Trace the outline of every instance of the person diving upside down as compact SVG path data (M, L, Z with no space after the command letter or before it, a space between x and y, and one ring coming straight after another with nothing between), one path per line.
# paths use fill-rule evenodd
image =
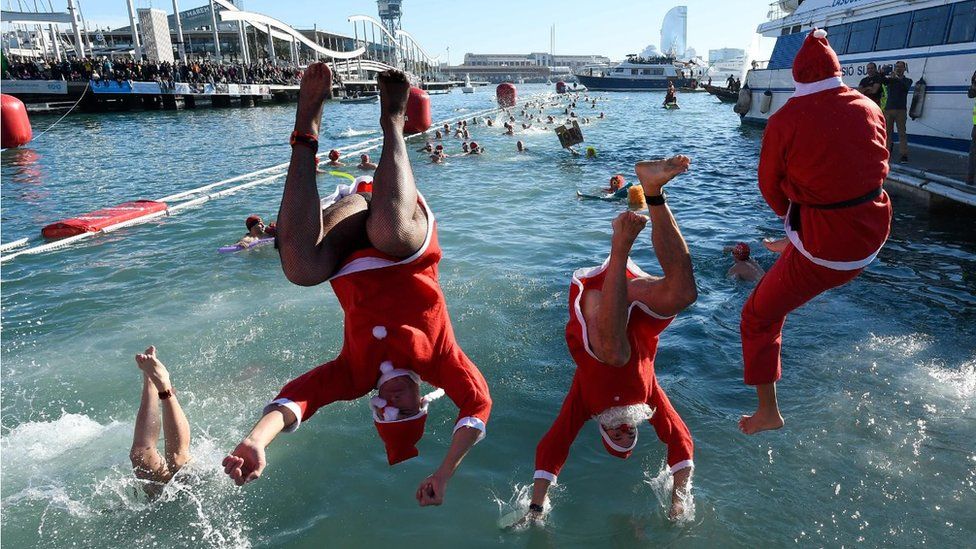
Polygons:
M310 65L301 82L290 166L282 197L278 241L283 272L292 283L310 287L329 280L344 312L343 348L336 359L314 368L285 385L250 433L223 462L225 471L239 486L259 478L266 465L265 449L280 431L292 432L322 407L340 400L355 400L377 390L379 395L369 400L373 422L385 446L390 466L418 455L416 444L423 435L429 402L444 392L460 409L451 444L441 466L420 484L415 496L421 506L442 504L447 484L469 449L483 437L492 405L486 381L455 340L438 276L438 265L441 255L434 216L416 189L403 132L409 83L401 71L388 71L378 75L384 143L371 193L351 193L322 209L316 187L313 161L323 104L331 92L332 74L323 62ZM441 389L423 398L419 393L421 380Z
M740 323L745 384L756 386L759 406L754 414L740 417L740 431L751 434L784 426L776 398L776 383L781 377L782 330L788 314L823 292L851 281L876 257L888 237L892 213L890 200L882 185L888 173L885 121L880 108L870 99L842 84L840 63L826 39L826 31L814 30L807 36L792 65L797 91L778 112L770 116L763 139L758 171L759 189L772 210L785 220L786 241L766 244L769 249L782 253L751 294L743 308Z
M666 204L662 188L669 180L688 169L690 160L682 155L670 159L637 163L636 171L649 203L653 247L664 273L663 277L650 276L639 269L629 258L634 242L648 221L647 217L627 210L614 219L610 255L601 266L576 270L570 287L569 320L566 330L567 345L577 366L569 391L553 424L537 446L533 490L530 509L522 523L542 519L547 494L568 457L571 445L587 421L595 418L602 444L610 455L626 460L637 445L638 426L647 419L667 448L667 462L674 477L670 518L682 516L693 466L693 442L688 428L673 407L656 379L654 363L659 337L676 315L696 300L697 292L689 251Z

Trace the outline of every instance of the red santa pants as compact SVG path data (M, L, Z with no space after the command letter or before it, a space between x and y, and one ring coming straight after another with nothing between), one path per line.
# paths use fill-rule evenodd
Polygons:
M744 380L747 385L759 385L773 383L781 378L781 362L782 330L787 314L801 306L814 297L827 290L844 284L855 278L863 269L847 271L834 270L814 264L800 253L791 243L758 284L743 307L740 327L744 365Z

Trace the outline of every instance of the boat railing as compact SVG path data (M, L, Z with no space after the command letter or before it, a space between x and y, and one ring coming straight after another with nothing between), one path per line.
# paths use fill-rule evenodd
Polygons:
M778 20L784 18L792 13L784 10L780 1L770 3L769 9L767 15L767 19L770 21Z

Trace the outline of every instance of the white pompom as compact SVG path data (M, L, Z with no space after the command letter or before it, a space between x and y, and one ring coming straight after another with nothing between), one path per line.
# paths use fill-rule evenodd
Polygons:
M381 373L386 374L392 372L394 369L394 364L390 361L385 361L381 363L380 368Z
M387 406L387 401L379 396L375 396L370 399L370 405L377 409L381 409Z
M827 31L823 29L816 29L813 34L815 38L822 39L820 38L825 38L827 35Z
M387 407L383 409L383 417L385 421L393 421L397 419L399 414L399 410L394 407Z
M372 330L372 334L375 338L380 340L384 339L387 335L387 329L383 326L375 326Z

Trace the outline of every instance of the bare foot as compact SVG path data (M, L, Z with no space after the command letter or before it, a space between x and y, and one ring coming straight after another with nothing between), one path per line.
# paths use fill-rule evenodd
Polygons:
M662 187L676 176L686 171L690 165L691 159L683 155L677 155L668 159L651 160L638 162L635 166L635 171L645 194L649 196L658 196Z
M295 130L301 133L309 133L318 134L323 107L326 100L332 97L332 74L327 64L323 63L313 63L307 67L301 81L296 119Z
M751 435L762 431L779 429L784 426L785 422L778 410L765 411L761 409L756 411L752 416L742 416L739 423L740 430L745 434Z
M771 252L778 254L782 254L788 246L789 242L788 238L783 238L779 239L764 239L763 242L764 247Z
M392 123L398 123L401 127L404 120L407 101L409 96L410 84L408 78L402 71L388 70L377 75L377 81L380 92L381 115L380 120L381 126Z
M156 347L150 346L141 354L136 354L135 359L138 366L150 380L159 392L166 391L171 387L169 374L167 369L158 359L156 355Z

